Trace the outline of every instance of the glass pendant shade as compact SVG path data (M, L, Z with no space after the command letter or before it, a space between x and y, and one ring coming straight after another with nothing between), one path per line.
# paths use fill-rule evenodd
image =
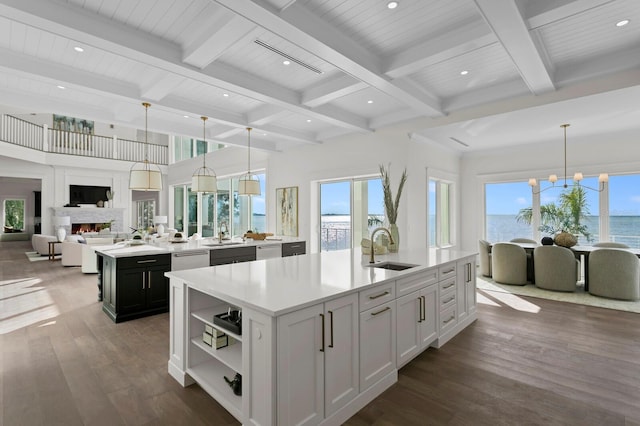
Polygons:
M145 160L141 163L136 163L130 168L129 189L143 191L161 191L163 186L162 183L162 174L158 166L150 164L148 160L148 144L147 115L148 109L151 105L146 102L141 103L145 108Z
M192 192L211 193L217 193L217 178L214 170L206 166L206 151L203 155L203 165L195 171L192 177L191 190ZM206 121L208 117L201 116L203 123L203 138L206 146Z
M250 156L251 148L251 141L250 136L252 128L247 128L248 134L248 164L247 173L239 179L238 190L239 195L253 196L254 195L261 195L260 183L256 176L252 175L251 174Z

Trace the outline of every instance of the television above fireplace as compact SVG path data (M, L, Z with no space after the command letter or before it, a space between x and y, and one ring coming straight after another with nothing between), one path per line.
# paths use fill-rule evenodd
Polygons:
M95 204L99 201L106 201L107 199L106 192L111 190L111 187L107 186L98 186L76 185L69 185L69 200L71 205L86 204Z

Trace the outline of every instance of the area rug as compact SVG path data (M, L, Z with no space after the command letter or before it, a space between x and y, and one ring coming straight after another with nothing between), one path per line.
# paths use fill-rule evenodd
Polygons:
M579 285L577 290L572 293L558 292L541 289L532 284L528 284L524 286L506 285L497 283L490 278L477 276L477 289L481 291L507 293L516 295L532 297L591 306L631 312L640 313L640 301L622 301L603 298L591 295L585 291L583 286Z
M29 252L25 252L25 254L30 262L43 261L49 260L48 256L47 255L41 256L38 252L34 251L27 251ZM61 259L61 255L60 254L56 255L55 254L55 259Z

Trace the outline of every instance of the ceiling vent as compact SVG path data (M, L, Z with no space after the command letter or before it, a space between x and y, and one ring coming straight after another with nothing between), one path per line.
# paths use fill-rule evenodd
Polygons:
M258 39L257 38L254 42L259 45L285 58L318 74L323 74L323 71L296 58Z

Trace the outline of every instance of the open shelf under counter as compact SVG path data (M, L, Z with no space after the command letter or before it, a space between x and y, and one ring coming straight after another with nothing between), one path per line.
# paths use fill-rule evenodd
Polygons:
M191 313L193 317L214 328L221 331L237 340L238 342L242 342L242 336L227 329L217 324L214 324L213 319L215 315L225 313L228 309L218 306L198 310Z
M218 349L214 349L203 342L201 338L193 337L190 342L222 363L229 368L236 372L242 373L242 345L240 342Z
M242 410L242 396L238 396L234 394L231 388L224 379L224 375L231 380L235 377L235 372L219 362L218 360L213 359L189 368L186 372L210 395L236 418L241 422L243 421Z

